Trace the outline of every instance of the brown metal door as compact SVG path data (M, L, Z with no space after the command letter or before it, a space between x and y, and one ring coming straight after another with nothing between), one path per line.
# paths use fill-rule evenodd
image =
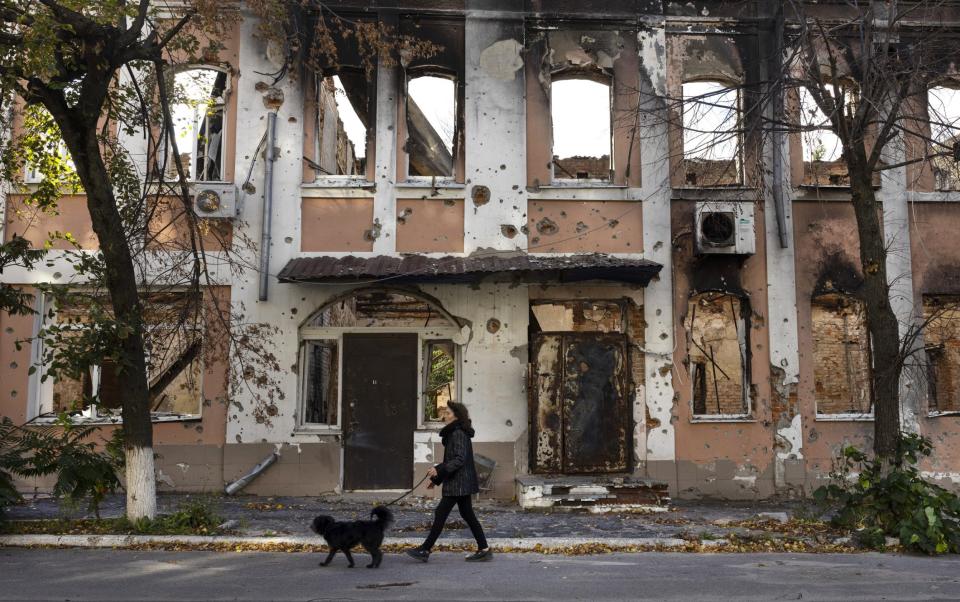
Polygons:
M416 427L418 338L416 334L345 334L343 341L343 379L342 392L344 419L344 488L348 490L389 489L405 489L412 486L413 470L413 433Z
M625 340L622 335L588 334L564 334L563 341L564 373L562 386L564 469L565 473L587 473L622 472L628 469L629 459L628 444L631 439L627 389Z
M555 333L538 335L533 344L530 393L531 437L531 463L535 472L592 473L623 472L630 469L630 450L632 439L628 388L626 343L624 335L595 333Z

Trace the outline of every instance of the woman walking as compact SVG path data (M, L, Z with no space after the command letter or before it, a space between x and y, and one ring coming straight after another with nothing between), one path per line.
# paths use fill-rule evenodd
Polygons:
M442 484L442 497L435 510L434 522L428 536L421 546L407 551L408 556L427 563L432 548L442 531L451 510L456 505L462 518L469 525L479 550L465 559L470 562L491 560L493 555L489 548L482 528L472 508L471 496L479 491L471 439L475 433L466 407L462 403L450 402L441 411L441 417L445 424L440 434L444 448L443 462L431 468L427 473L431 482L428 488Z

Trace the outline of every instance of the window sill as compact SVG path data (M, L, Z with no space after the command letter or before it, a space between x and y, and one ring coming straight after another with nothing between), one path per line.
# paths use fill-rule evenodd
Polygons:
M418 180L408 180L394 184L396 189L465 189L466 185L447 178L439 179L428 179Z
M873 422L875 417L871 414L820 414L815 415L815 421L822 422Z
M538 187L543 190L558 189L628 189L628 185L619 184L598 180L561 180L559 181L554 181L547 185L542 185Z
M418 431L431 432L439 432L445 425L444 423L440 422L435 423L428 422L424 423L421 423L417 428Z
M679 192L696 192L700 191L707 192L715 192L719 191L730 192L755 192L757 187L745 185L746 184L739 184L703 186L694 186L688 185L674 186L673 189ZM755 202L755 199L750 200Z
M319 425L299 425L294 429L293 434L298 435L342 435L342 430L339 426Z
M948 411L932 411L928 412L927 416L928 418L949 417L953 416L954 417L960 416L960 410L952 410Z
M750 415L724 415L708 416L693 416L689 421L694 424L699 423L753 423L757 422L757 419Z
M362 178L355 178L347 176L341 178L335 177L325 177L312 182L305 182L301 184L301 188L306 189L352 188L371 189L375 189L375 183Z
M71 423L75 425L117 425L122 424L122 418L118 416L114 417L104 416L93 417L71 416ZM170 415L151 415L151 423L202 421L202 415L196 414L172 414ZM58 416L40 416L31 421L30 424L49 425L53 425L58 424L59 420Z

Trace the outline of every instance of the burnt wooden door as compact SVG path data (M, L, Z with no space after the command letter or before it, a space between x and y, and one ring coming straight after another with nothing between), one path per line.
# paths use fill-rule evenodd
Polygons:
M418 338L416 334L345 334L343 338L343 375L342 394L343 404L344 490L406 489L412 486L413 472L413 434L416 426Z
M589 333L549 333L536 336L533 344L530 391L531 439L531 464L537 473L597 473L629 471L632 430L628 388L626 338L619 334Z

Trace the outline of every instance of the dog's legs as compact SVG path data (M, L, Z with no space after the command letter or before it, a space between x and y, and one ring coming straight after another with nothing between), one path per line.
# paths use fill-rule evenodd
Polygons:
M349 563L349 568L353 568L354 566L354 561L351 554L350 550L347 548L343 548L343 552L347 559Z
M364 548L371 556L371 563L367 565L367 568L378 568L381 562L383 554L380 551L378 547L374 547L364 544Z
M321 562L319 566L323 567L328 566L334 557L337 551L337 548L331 548L325 560ZM348 559L349 557L349 553L347 553ZM352 560L351 563L352 565Z

